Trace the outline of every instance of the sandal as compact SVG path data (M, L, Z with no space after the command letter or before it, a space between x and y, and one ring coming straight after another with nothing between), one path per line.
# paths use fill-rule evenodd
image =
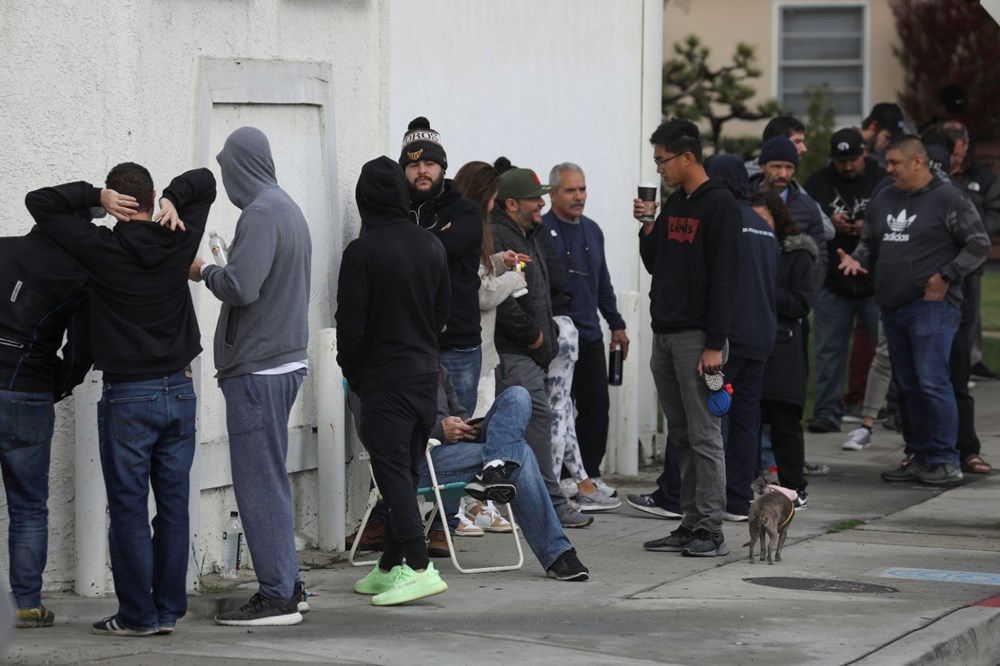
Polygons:
M984 460L979 454L970 454L963 459L961 465L962 471L966 473L979 474L989 474L992 470L991 465Z

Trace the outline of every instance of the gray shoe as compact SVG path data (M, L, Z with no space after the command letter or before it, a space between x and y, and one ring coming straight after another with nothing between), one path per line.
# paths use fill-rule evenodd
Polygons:
M583 528L589 526L594 520L592 516L588 516L580 512L575 510L568 503L557 510L557 515L563 528Z
M695 532L682 525L665 537L645 542L643 546L645 550L657 552L680 552L695 539Z
M943 486L957 485L963 481L964 476L958 465L946 464L937 464L928 466L917 473L916 480L925 484Z
M808 461L804 462L803 474L806 475L819 476L828 474L830 471L829 465L822 463L812 463Z
M917 481L920 475L925 472L925 466L908 457L898 468L881 473L881 478L886 481L891 482L910 482Z
M620 500L607 495L597 487L592 493L579 492L576 499L580 506L580 511L585 512L595 512L611 510L618 508L622 505Z

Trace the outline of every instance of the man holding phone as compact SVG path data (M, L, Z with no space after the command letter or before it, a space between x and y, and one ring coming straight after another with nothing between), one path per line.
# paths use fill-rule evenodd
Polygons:
M860 132L852 127L834 132L830 145L830 164L812 175L804 184L804 188L830 218L836 230L836 236L827 243L828 267L824 282L815 298L813 309L816 352L817 392L814 413L810 421L810 429L822 432L839 431L845 410L842 393L855 318L859 318L872 341L877 340L879 311L874 299L874 287L870 275L846 275L837 268L839 262L838 249L852 254L860 239L865 212L876 186L886 175L875 159L867 156L866 143Z

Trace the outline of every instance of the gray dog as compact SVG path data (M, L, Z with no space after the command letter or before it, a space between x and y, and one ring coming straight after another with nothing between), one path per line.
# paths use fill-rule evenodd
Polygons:
M768 564L773 564L774 560L781 561L781 550L787 536L787 531L795 513L793 502L781 492L773 491L768 493L766 480L759 478L753 482L753 491L759 495L751 505L748 518L750 541L743 546L749 546L749 562L754 563L754 549L756 541L760 539L760 560L765 559L765 535L770 537L766 553ZM777 547L772 560L772 550L775 544L777 540Z

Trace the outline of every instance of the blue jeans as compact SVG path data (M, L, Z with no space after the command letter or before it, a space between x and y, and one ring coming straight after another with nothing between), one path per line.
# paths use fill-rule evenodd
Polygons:
M452 444L444 444L431 451L439 483L468 482L481 470L484 462L496 459L517 463L519 468L512 478L517 490L516 496L511 505L526 541L540 563L546 571L561 554L573 547L562 528L548 495L536 457L525 440L524 432L531 415L531 397L526 389L514 386L504 390L497 398L482 423L481 433L486 442L482 443L463 442ZM420 465L419 486L427 486L431 483L426 461Z
M482 362L482 355L481 346L478 345L474 347L454 349L442 352L440 356L440 362L448 371L459 402L470 416L475 412L477 401L477 394Z
M873 297L856 299L838 295L824 287L817 293L813 307L813 327L815 336L817 384L813 418L825 420L839 427L844 413L844 406L842 396L855 317L859 316L871 340L877 340L879 311Z
M898 308L886 309L882 312L884 330L888 343L893 373L905 400L910 422L910 437L907 448L915 454L915 460L923 465L942 464L960 464L956 442L958 427L958 417L955 396L951 383L949 359L953 338L958 329L961 315L959 308L946 301L933 302L920 299Z
M19 608L34 608L40 604L42 577L47 557L48 477L54 420L53 393L20 392L0 390L0 464L7 500L9 520L8 541L11 591Z
M110 556L121 622L130 628L151 628L175 622L187 612L186 575L189 556L189 474L195 451L196 398L189 373L181 371L164 378L122 383L104 383L102 398L98 406L98 423L101 461L107 494L110 522L109 536ZM153 491L156 507L151 539L147 503L150 486Z
M267 598L285 600L291 598L298 575L298 562L295 548L291 491L286 465L288 442L288 423L289 413L306 372L304 368L276 376L249 374L220 379L219 385L225 397L232 477L238 510L259 583L259 592Z

